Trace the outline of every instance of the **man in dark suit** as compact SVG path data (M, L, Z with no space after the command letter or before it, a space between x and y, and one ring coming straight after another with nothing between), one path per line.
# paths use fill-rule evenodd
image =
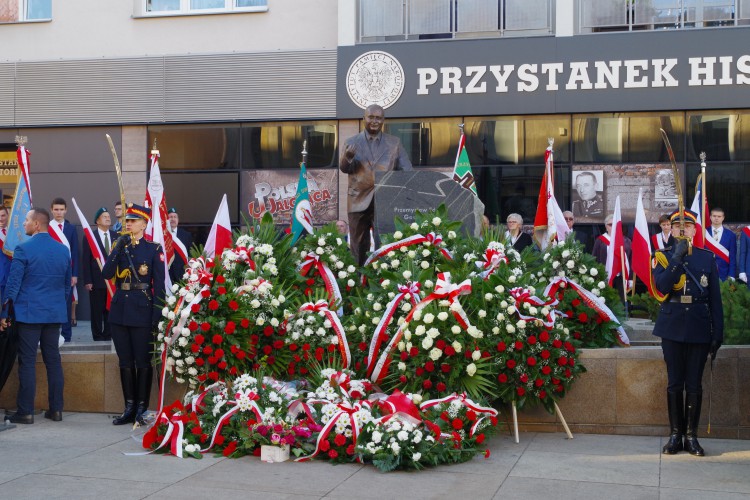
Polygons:
M71 290L76 287L78 278L79 262L79 244L76 227L64 218L67 212L67 206L66 201L62 198L54 198L51 204L51 209L53 220L50 224L55 224L66 238L70 252L72 269ZM68 302L68 319L62 325L62 335L66 342L70 342L72 337L71 321L72 317L72 301Z
M399 138L382 132L384 121L384 111L380 105L371 105L366 108L364 116L365 130L347 140L344 146L344 151L340 159L340 170L349 175L348 184L348 215L350 230L350 247L355 258L360 265L364 264L370 244L370 230L373 226L374 214L373 194L376 171L412 170L412 164Z
M662 348L668 376L667 398L670 427L669 440L663 448L663 454L673 454L684 450L695 456L704 456L704 451L696 439L702 403L702 377L708 355L714 358L723 341L723 310L718 272L713 253L696 247L689 254L690 244L696 232L695 223L698 215L687 209L681 216L677 210L670 217L672 225L673 246L657 251L654 256L653 280L659 293L656 297L662 302L653 333L662 339Z
M114 205L114 217L115 221L112 225L111 229L117 233L122 232L122 218L124 207L122 206L122 202L118 200Z
M107 298L107 289L105 281L102 275L99 263L88 244L83 244L82 272L85 288L89 291L91 314L91 333L94 341L105 341L112 340L108 321ZM106 207L100 207L95 214L96 229L92 231L94 241L105 260L119 235L110 229L111 223L111 217Z
M571 231L570 235L577 241L581 243L584 247L585 251L590 251L589 244L588 245L589 240L588 235L580 230L574 229L575 219L574 215L572 211L566 211L562 213L568 227Z
M44 416L54 421L62 421L63 397L63 374L58 344L61 324L66 321L70 302L71 260L69 251L48 234L49 214L46 209L31 209L26 216L23 229L31 238L15 248L4 299L6 306L12 303L19 336L18 367L19 386L17 398L17 412L8 419L13 423L34 424L34 402L36 390L36 360L37 346L40 346L47 373L49 406ZM7 327L7 308L3 308L3 327Z
M176 208L173 207L168 210L168 216L169 228L173 241L179 240L182 244L185 250L186 256L189 257L189 253L192 242L192 235L187 231L179 227L179 216ZM187 263L181 257L178 252L175 252L173 261L169 268L170 280L174 283L182 280L184 274L184 270Z
M737 239L736 234L723 225L725 214L722 208L714 207L710 212L711 226L709 230L712 236L728 253L723 256L716 253L716 261L720 279L724 281L728 278L734 279L736 275Z

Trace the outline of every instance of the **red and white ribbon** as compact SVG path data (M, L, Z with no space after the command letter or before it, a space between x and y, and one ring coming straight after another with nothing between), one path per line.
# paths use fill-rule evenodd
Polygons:
M453 401L458 401L463 405L477 414L478 417L470 429L470 436L473 436L476 431L483 420L492 417L497 417L498 411L494 408L482 406L467 397L466 392L459 394L454 393L443 398L430 400L424 402L420 405L420 409L423 411L443 403L450 403Z
M421 286L419 282L407 282L406 285L398 285L399 294L394 297L387 305L383 314L372 336L366 361L367 365L367 377L371 376L374 369L376 360L382 345L387 339L386 330L398 307L402 300L408 298L413 307L420 301L419 291Z
M322 312L329 321L333 330L338 340L338 348L344 364L344 368L349 368L351 361L351 356L347 338L344 328L340 321L338 315L329 309L329 303L324 300L320 300L314 303L310 302L302 304L299 308L297 314L293 315L285 320L284 326L290 323L300 313L306 312L311 313Z
M557 296L557 294L562 292L561 288L569 287L577 293L585 305L595 310L599 316L604 320L613 322L617 324L618 343L623 346L630 346L630 341L624 329L615 315L606 305L603 300L598 297L588 290L582 287L574 281L559 276L552 279L550 283L545 290L544 294L547 296Z
M255 249L253 246L248 247L240 246L236 246L232 251L238 255L243 262L245 262L254 272L256 269L256 265L254 261L250 256Z
M211 439L207 447L200 450L203 453L207 452L214 446L216 438L220 435L222 428L230 421L232 416L240 412L241 409L237 401L240 397L249 398L250 409L256 417L256 421L259 423L263 421L262 417L263 412L256 402L259 398L258 394L248 389L243 390L245 391L239 392L235 395L235 401L230 401L229 405L233 407L223 414L219 419L212 433Z
M370 379L374 382L381 380L385 376L390 360L390 354L403 336L403 331L409 324L417 311L421 311L430 303L435 300L448 300L451 305L457 304L456 310L451 309L451 311L461 327L466 331L471 325L467 316L457 299L459 296L466 295L471 293L471 283L468 279L459 284L454 284L450 282L451 277L450 273L439 273L435 286L434 291L414 307L392 338L386 348L380 356L372 372Z
M314 267L318 271L324 283L325 288L330 300L339 306L338 313L340 317L343 313L343 309L340 307L342 303L342 296L335 275L325 262L320 259L320 256L314 253L309 253L298 267L298 271L302 276L306 276Z
M343 402L336 405L338 409L331 417L330 419L321 430L316 441L316 447L312 454L298 458L294 461L306 461L314 457L321 452L321 443L327 439L335 427L338 420L345 415L349 416L352 433L351 442L355 444L360 431L359 426L354 416L355 413L362 409L362 405L359 403Z
M480 277L486 281L497 269L501 263L508 263L508 259L505 254L496 249L486 248L482 261L475 261L475 265L482 270Z
M449 250L441 246L443 242L443 237L432 232L426 235L417 234L409 237L383 246L376 250L369 256L364 265L366 267L373 262L387 255L392 251L395 251L403 247L407 247L420 244L427 242L438 248L441 254L448 260L453 260L453 256Z
M516 311L520 319L527 321L541 322L547 328L551 328L554 326L555 316L554 306L558 304L558 300L554 298L544 301L533 295L526 289L521 287L517 287L509 290L510 296L514 299ZM523 304L529 304L535 307L541 307L550 306L550 311L545 318L539 318L524 314Z
M123 454L127 456L141 456L151 454L169 445L170 453L177 457L183 458L183 440L186 416L184 408L178 400L174 404L160 411L152 427L164 424L168 427L159 444L154 448L146 452L128 453Z

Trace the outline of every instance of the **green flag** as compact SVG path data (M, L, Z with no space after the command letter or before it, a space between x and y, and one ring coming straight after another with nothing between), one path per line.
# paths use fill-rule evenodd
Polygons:
M465 146L465 136L462 132L459 143L459 147L454 168L453 179L467 189L471 190L477 196L477 192L475 182L467 152Z
M303 161L300 165L300 175L298 183L292 219L291 231L293 236L292 245L294 245L300 237L313 232L311 207L309 199L309 194L306 176L306 167Z

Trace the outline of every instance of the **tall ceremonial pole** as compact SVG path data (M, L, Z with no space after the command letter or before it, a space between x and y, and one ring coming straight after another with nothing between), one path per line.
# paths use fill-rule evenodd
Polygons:
M680 239L686 239L688 243L688 254L692 254L692 241L684 236L684 212L685 208L684 199L682 193L682 185L679 174L678 168L676 162L674 153L666 131L662 128L660 128L662 136L670 161L674 177L678 201L679 219L681 230L681 235L675 238Z
M122 177L122 172L117 153L110 135L109 134L105 134L112 154L118 181L121 205L122 207L120 219L121 225L121 233L125 231L125 223L126 201Z
M703 235L703 242L706 242L706 233L707 229L706 220L706 215L705 210L707 206L707 196L706 173L706 160L707 156L705 152L701 152L699 156L701 163L701 185L700 216L702 220L700 221Z

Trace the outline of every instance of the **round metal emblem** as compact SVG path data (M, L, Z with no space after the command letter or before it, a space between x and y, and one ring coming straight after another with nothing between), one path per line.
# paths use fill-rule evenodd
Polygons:
M403 69L401 65L391 54L381 51L370 51L363 54L354 61L348 69L346 77L346 85L349 96L356 105L363 109L372 104L378 104L385 109L394 104L400 97L403 91L405 82Z

